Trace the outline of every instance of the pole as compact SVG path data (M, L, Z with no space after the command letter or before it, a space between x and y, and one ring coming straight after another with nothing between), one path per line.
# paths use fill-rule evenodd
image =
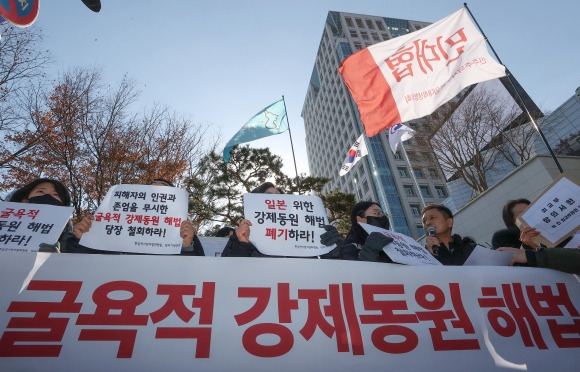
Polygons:
M421 189L415 176L413 168L409 160L408 156L404 147L403 143L402 142L400 143L403 154L408 165L411 171L412 178L416 187L418 191L421 202L421 209L423 209L426 205L423 196L421 192Z
M288 131L290 139L292 152L293 159L296 175L298 190L298 194L301 195L301 189L300 178L298 174L295 155L292 138L289 121L288 112L286 108L286 104L285 100L284 95L282 95L282 99L283 99L286 116L286 118L288 126Z
M509 71L506 66L506 72L507 78L519 99L526 113L529 118L535 129L539 134L541 138L552 157L557 167L562 174L563 170L553 151L543 133L534 119L529 110L517 87L514 83L511 77L511 73ZM467 3L464 3L464 6L480 31L489 46L497 59L499 63L505 66L498 55L470 10L467 6Z

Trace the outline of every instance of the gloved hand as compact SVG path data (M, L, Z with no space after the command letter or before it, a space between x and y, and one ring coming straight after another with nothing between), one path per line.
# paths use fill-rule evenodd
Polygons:
M326 246L330 246L334 244L338 244L339 242L343 240L335 226L331 225L324 225L323 227L326 231L325 233L321 234L320 239L321 244L325 245Z
M385 246L393 242L393 238L388 237L378 232L372 232L367 238L359 253L359 259L365 261L370 261L377 262L379 259L379 254Z

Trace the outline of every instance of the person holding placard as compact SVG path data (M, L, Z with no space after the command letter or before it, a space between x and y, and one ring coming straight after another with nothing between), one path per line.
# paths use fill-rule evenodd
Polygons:
M542 247L537 250L512 248L510 247L499 247L498 251L506 251L514 253L510 265L524 264L531 267L535 267L548 268L574 274L580 274L580 249L558 248L546 248Z
M267 257L267 255L262 254L250 241L250 229L251 223L249 220L243 219L230 237L227 244L222 252L221 257ZM270 182L265 182L251 191L251 193L266 194L285 194L282 190Z
M72 232L67 235L64 253L71 253L107 254L124 254L124 252L94 249L83 246L79 242L84 233L88 232L91 228L94 217L92 214L88 214L78 223L74 227ZM205 256L204 251L200 241L196 234L196 230L192 223L189 219L185 219L181 222L180 229L180 235L183 240L180 255L199 256ZM174 187L173 183L161 178L156 178L148 185L157 186L165 186Z
M423 227L425 231L433 231L434 235L428 235L425 248L434 255L439 262L444 265L452 265L459 266L463 265L476 246L476 242L471 237L462 237L457 234L452 234L453 222L453 215L450 209L441 204L429 204L422 209L422 217Z
M59 181L47 178L38 178L13 192L8 199L9 202L40 204L44 204L58 206L71 206L71 198L68 189ZM40 247L39 251L59 253L65 234L73 230L70 221L65 227L58 241L54 244L44 244Z
M383 250L384 247L394 240L378 232L374 232L369 235L359 224L359 222L365 223L385 229L389 229L390 225L388 218L384 213L378 203L367 201L363 201L356 204L351 211L351 228L342 248L341 253L341 259L348 260L356 260L393 263Z

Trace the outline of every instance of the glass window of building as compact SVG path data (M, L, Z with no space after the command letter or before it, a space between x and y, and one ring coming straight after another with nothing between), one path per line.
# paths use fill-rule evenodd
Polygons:
M369 37L367 32L365 31L361 31L360 34L361 34L361 38L364 40L369 40Z
M423 178L423 174L421 170L417 169L413 170L413 171L416 178Z
M397 169L400 176L403 177L408 177L407 169L404 167L398 167Z
M414 161L415 159L415 154L413 152L409 152L408 151L407 156L409 160L410 161Z
M374 22L376 23L378 29L382 31L385 31L385 28L382 22L378 20Z
M394 158L397 160L401 160L401 155L399 151L398 151L394 154Z
M357 38L358 36L358 35L356 30L350 30L350 36L353 38Z
M354 27L354 25L351 18L349 17L345 17L345 20L348 27Z
M363 26L362 20L358 18L355 19L357 27L362 28Z
M438 176L438 174L436 170L432 168L429 168L429 173L430 177L437 178Z
M442 186L435 186L435 188L439 197L447 197L447 195L444 187Z
M419 235L421 236L425 235L425 233L422 225L416 225L417 229Z
M431 196L431 194L428 186L420 186L421 195L424 196Z
M372 20L368 19L365 20L365 21L368 28L370 29L374 29L374 26Z
M406 185L402 186L404 187L405 194L409 196L414 196L415 194L412 186L410 185Z
M415 216L420 216L420 206L415 204L411 204L410 206L412 214Z

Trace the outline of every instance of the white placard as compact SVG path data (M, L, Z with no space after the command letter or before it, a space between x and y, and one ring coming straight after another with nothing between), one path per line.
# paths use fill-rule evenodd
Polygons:
M395 262L408 265L442 265L426 248L422 246L413 239L405 235L364 223L359 223L367 233L378 232L383 234L386 236L393 238L393 242L383 248L384 252Z
M188 194L185 190L169 186L137 185L126 184L112 186L97 210L89 232L83 234L80 244L90 248L102 250L155 254L176 254L180 253L183 241L180 235L181 222L187 219Z
M315 196L310 196L286 194L244 194L244 216L252 222L250 240L260 252L267 255L280 256L307 257L322 255L331 251L336 245L325 246L320 243L320 237L325 231L322 226L328 224L328 220L324 206L321 199Z
M513 253L508 251L500 251L491 249L480 245L476 245L476 246L463 265L464 266L507 266L511 261L513 257Z
M550 247L554 246L579 229L580 225L580 185L574 182L564 175L560 175L556 180L543 191L541 195L532 202L524 212L518 218L517 223L535 228L541 235L538 241Z
M56 206L43 204L20 203L10 202L0 202L0 251L38 251L40 244L48 244L52 245L57 242L66 224L72 216L73 211L73 207Z

